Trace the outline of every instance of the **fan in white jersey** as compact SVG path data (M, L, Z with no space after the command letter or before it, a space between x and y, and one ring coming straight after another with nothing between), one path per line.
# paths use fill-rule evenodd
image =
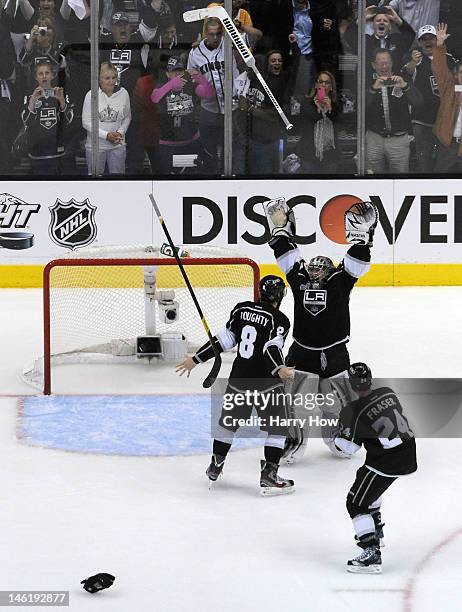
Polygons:
M204 37L200 44L190 51L187 68L198 70L213 86L215 94L213 98L201 101L201 108L199 126L202 142L209 156L206 162L205 171L213 174L220 173L223 159L224 115L224 79L225 63L223 33L222 23L216 18L209 18L204 25ZM235 81L239 75L236 63L233 58L233 80Z

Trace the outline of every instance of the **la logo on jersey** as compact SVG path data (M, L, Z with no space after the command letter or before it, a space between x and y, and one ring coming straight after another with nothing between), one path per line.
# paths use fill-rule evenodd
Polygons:
M72 249L85 246L93 242L97 234L97 229L95 219L95 214L96 208L90 204L88 198L82 202L76 202L73 197L70 201L66 202L57 199L55 204L49 208L51 215L51 220L49 228L49 234L52 240L58 245Z
M309 311L314 317L324 310L325 310L327 301L327 291L323 289L305 289L304 293L304 297L303 301L305 309Z

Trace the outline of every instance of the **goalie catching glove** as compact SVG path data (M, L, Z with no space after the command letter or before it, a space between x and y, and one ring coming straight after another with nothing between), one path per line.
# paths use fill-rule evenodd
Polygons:
M284 198L276 198L263 203L265 214L267 218L271 236L270 242L281 236L292 237L295 235L295 218L293 210L287 204Z
M358 202L350 207L345 213L345 225L346 239L348 243L372 246L373 237L379 218L378 211L375 205L370 202Z

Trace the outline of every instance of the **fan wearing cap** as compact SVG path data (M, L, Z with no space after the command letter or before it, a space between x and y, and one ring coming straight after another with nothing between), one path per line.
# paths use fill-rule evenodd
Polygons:
M147 73L150 45L145 42L139 30L134 31L127 13L119 11L114 13L111 20L111 34L102 35L100 47L100 62L109 62L116 67L118 76L117 85L126 89L132 102L133 93L138 79ZM126 135L127 151L127 173L138 174L143 172L144 151L139 126L139 117L132 105L132 122Z
M435 163L434 156L434 150L436 142L432 129L437 116L440 100L436 79L432 70L432 60L437 43L436 28L432 25L424 25L419 30L417 35L416 48L412 49L410 56L402 71L406 78L411 77L415 86L422 95L424 104L411 107L411 120L413 132L415 138L416 158L416 171L423 173L433 172ZM455 68L456 62L450 54L446 54L447 64L451 71Z
M146 42L141 34L139 29L135 29L130 23L130 19L128 14L120 11L113 14L111 21L111 29L110 34L101 36L100 53L100 61L108 61L116 67L118 72L118 85L125 88L131 97L135 86L137 79L147 72L148 58L150 47Z
M432 70L435 75L440 95L440 105L433 131L438 140L437 155L435 167L435 172L462 172L462 63L458 63L453 72L448 66L446 47L446 41L449 36L446 24L440 23L437 29L437 43L432 62Z
M431 23L435 28L439 19L440 7L440 0L389 0L388 5L396 11L413 29L417 33L421 27ZM442 0L441 4L444 4L446 0Z
M151 94L151 101L158 106L160 118L160 133L157 169L162 173L172 173L174 155L203 154L200 142L196 116L196 110L201 99L210 99L214 97L214 91L211 85L204 76L194 69L186 70L185 62L181 56L173 56L168 59L165 74Z

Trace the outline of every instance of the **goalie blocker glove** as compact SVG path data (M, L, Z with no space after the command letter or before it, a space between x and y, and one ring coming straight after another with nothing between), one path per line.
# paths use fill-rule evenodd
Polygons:
M83 588L88 592L93 593L103 590L110 587L114 583L115 579L113 575L106 573L99 573L81 581L81 584L83 584Z
M346 239L348 243L362 245L372 246L374 233L379 219L378 211L375 205L370 202L358 202L350 207L345 213L345 225Z
M279 237L283 236L291 238L295 235L296 228L294 212L287 204L284 198L280 197L281 198L276 198L263 203L264 211L267 218L271 235L270 244Z

